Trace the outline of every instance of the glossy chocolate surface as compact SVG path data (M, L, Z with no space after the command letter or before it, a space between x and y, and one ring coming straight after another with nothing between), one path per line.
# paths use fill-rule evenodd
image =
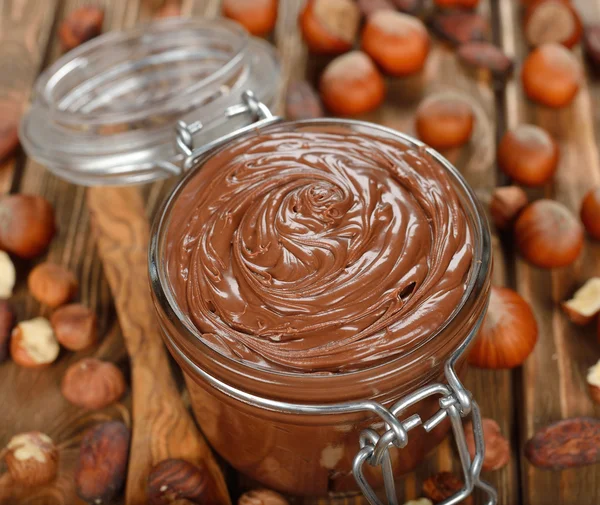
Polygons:
M463 298L472 262L472 230L446 170L423 149L411 149L395 140L371 136L342 127L309 126L291 131L258 132L230 144L210 157L186 185L175 204L168 230L168 273L178 305L203 335L203 339L221 352L248 362L283 371L334 373L358 370L399 357L427 339L449 319Z

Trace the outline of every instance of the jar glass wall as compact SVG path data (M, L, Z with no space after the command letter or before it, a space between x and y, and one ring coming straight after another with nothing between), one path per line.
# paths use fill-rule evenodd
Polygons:
M352 401L370 399L387 407L404 396L429 383L444 382L444 365L472 334L482 320L487 306L491 265L489 230L478 201L457 170L438 154L412 139L387 128L356 121L327 119L278 124L262 129L260 134L284 131L300 132L309 128L331 128L393 141L406 148L425 151L446 171L451 184L458 197L473 235L473 257L463 297L446 322L412 348L393 359L354 371L334 373L300 373L267 368L231 357L208 344L182 308L170 279L166 258L169 254L173 212L191 179L216 152L208 153L180 183L165 204L154 226L150 252L150 274L154 299L166 344L182 369L192 398L192 406L202 430L214 448L236 469L272 488L293 494L318 496L357 489L351 473L352 461L358 449L358 436L365 427L382 428L382 421L371 413L357 412L343 414L299 413L280 405L329 405ZM430 433L417 429L412 431L406 449L390 451L397 475L411 470L446 436L449 426L445 422ZM406 416L416 413L426 420L440 408L437 399L428 399L415 406ZM243 398L235 398L215 386L215 381L242 392ZM381 484L379 472L366 466L366 476L375 487ZM464 354L456 365L459 373L464 370Z

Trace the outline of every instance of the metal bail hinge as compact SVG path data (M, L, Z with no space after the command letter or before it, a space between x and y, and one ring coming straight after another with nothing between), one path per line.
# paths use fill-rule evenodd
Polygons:
M261 127L279 121L279 117L274 116L266 105L258 100L252 91L247 90L241 93L242 103L230 106L224 112L224 119L227 120L245 114L249 114L251 118L252 123L245 127L234 131L196 148L194 144L194 136L207 126L199 120L189 124L182 120L178 121L175 128L176 134L175 144L178 152L183 155L183 171L189 170L200 156L215 147L223 144L234 137L251 129Z
M388 505L398 505L391 458L389 451L390 447L404 448L408 443L408 432L421 424L426 432L430 432L449 416L464 476L464 488L438 505L456 505L469 496L475 488L481 489L487 496L487 505L495 505L497 501L497 494L494 488L480 479L485 447L481 417L478 405L460 382L451 363L447 363L445 369L447 384L433 384L423 387L394 404L386 413L392 415L384 417L386 432L381 435L371 429L364 430L360 437L360 449L353 462L353 473L361 490L371 505L384 505L366 479L363 470L365 462L372 466L381 466ZM432 395L440 395L440 410L425 422L416 414L401 422L398 418L407 408ZM470 415L473 426L475 442L475 456L472 461L467 447L462 420Z

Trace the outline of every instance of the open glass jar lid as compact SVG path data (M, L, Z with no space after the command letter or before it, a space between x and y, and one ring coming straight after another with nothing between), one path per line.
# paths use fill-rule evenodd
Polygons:
M240 103L242 93L251 88L258 100L270 106L274 100L279 82L279 67L273 47L261 40L250 37L241 27L224 19L215 20L174 18L155 22L125 31L107 33L66 54L44 72L36 83L32 105L21 124L20 139L27 153L62 178L81 185L120 185L147 182L182 173L184 156L175 148L175 127L180 119L201 131L200 144L208 143L251 122L251 118L241 114L223 114L227 110Z

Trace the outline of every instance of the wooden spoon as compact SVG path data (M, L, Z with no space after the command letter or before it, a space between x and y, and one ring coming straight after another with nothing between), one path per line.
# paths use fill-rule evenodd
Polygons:
M147 260L150 231L141 195L136 187L98 187L88 189L87 197L93 231L108 282L112 292L131 363L133 414L132 439L126 489L126 505L146 505L146 478L152 465L168 458L179 458L194 462L203 461L211 473L216 485L215 493L221 505L230 505L230 499L222 473L208 445L183 404L170 371L150 293Z

